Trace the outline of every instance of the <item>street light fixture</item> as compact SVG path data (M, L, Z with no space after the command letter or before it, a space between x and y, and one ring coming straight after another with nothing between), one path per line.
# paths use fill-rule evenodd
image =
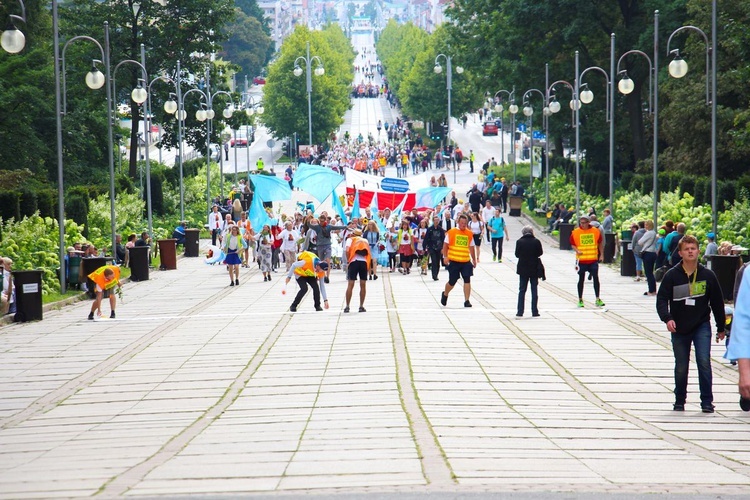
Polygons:
M215 116L215 112L212 108L214 98L218 95L222 94L227 96L231 101L232 97L230 93L222 90L217 91L212 94L210 91L210 81L209 68L205 69L205 91L195 88L189 90L183 94L183 104L186 97L193 92L198 93L204 102L202 104L207 109L199 109L196 113L196 119L201 122L206 121L207 125L206 150L207 186L206 191L207 213L211 211L210 174L211 148L210 146L211 142L212 121ZM219 181L223 192L223 177Z
M312 61L317 61L317 66L314 71L316 76L322 76L325 72L322 60L317 56L310 56L310 44L309 40L306 44L306 56L297 57L294 62L293 74L298 77L302 75L303 70L300 66L301 62L305 64L306 78L306 90L308 97L308 126L309 146L313 147L312 134L312 111L311 102L312 88L311 67Z
M504 110L502 103L502 96L507 94L507 99L510 103L510 106L515 106L514 101L514 96L515 90L514 87L512 91L504 90L498 90L489 100L494 103L494 111L500 114L501 127L500 128L501 150L501 160L500 164L502 167L505 163L504 146L505 141L504 132L504 122L502 114ZM511 131L512 141L514 140L515 122L515 113L517 111L517 107L515 107L515 112L511 113ZM515 156L513 160L514 170L514 182L515 180ZM513 150L515 154L515 146Z
M718 229L717 196L717 0L713 0L711 18L711 42L704 31L694 26L683 26L672 32L668 39L667 46L667 54L676 57L669 63L669 74L675 78L682 78L687 74L688 64L680 56L679 50L670 50L670 45L674 36L683 31L692 31L702 36L706 49L706 67L705 71L706 83L706 104L711 106L711 194L712 216L712 230L716 234Z
M580 214L580 167L578 113L580 109L580 102L577 98L577 83L574 85L564 80L558 80L549 85L546 91L546 99L551 114L557 114L561 109L561 105L553 92L555 87L559 84L564 85L571 90L572 96L569 106L572 111L571 124L576 130L576 146L575 144L576 156L575 160L576 168L576 212ZM546 193L546 198L549 199L549 189L547 182ZM576 56L576 64L575 71L578 75L578 59Z
M530 157L530 177L529 190L531 190L533 183L533 164L534 160L533 155L533 146L534 142L533 135L533 116L534 110L530 103L531 94L537 92L542 99L542 103L545 103L546 99L545 93L537 89L529 89L523 94L522 99L524 104L523 113L528 119L529 123L529 129L528 127L530 142L529 149ZM546 136L547 128L547 117L543 115L543 126Z
M654 50L653 59L644 52L639 50L629 50L622 54L618 60L616 67L616 74L621 76L618 86L618 90L625 95L631 94L635 90L635 85L633 81L628 75L627 71L620 69L621 64L625 57L632 55L636 55L645 59L649 65L649 102L648 112L654 116L653 137L652 170L652 179L653 199L652 216L655 228L658 226L658 205L659 201L658 180L658 128L659 124L658 115L658 29L659 10L654 11Z
M25 6L23 2L19 0L21 16L12 14L10 16L8 28L4 31L0 37L0 46L7 52L12 54L19 53L25 46L25 36L15 25L14 20L20 21L26 24Z
M441 53L436 56L433 70L437 74L442 73L442 67L439 61L441 57L445 59L447 68L446 75L447 103L447 111L448 115L446 120L447 124L446 144L450 149L450 131L451 109L452 74L452 57ZM462 66L456 66L456 74L462 74L464 70ZM456 182L456 168L455 164L453 168L454 176L454 185Z

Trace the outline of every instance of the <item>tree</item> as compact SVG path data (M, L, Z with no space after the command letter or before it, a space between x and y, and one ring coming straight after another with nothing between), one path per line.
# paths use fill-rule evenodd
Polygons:
M224 58L239 66L239 72L251 77L259 75L267 63L273 50L273 43L270 37L265 32L261 23L254 17L246 15L242 11L238 11L235 22L228 27L228 39L223 45L223 50L221 54Z
M221 48L220 44L226 37L225 25L233 20L235 13L233 0L171 0L164 6L152 1L139 2L135 0L109 0L101 3L97 0L72 0L61 6L61 24L68 32L101 33L101 23L106 20L111 27L110 36L111 58L113 67L127 60L140 61L140 46L144 43L146 50L146 67L150 79L162 72L174 77L177 60L181 61L185 74L202 75L208 60L206 55L218 52ZM137 86L142 75L140 68L134 64L124 64L115 76L119 93L113 97L116 103L124 101L129 103L133 119L131 128L129 174L134 179L137 175L137 139L138 123L142 117L141 107L131 100L128 95L131 89ZM152 108L159 118L162 103L168 96L152 96Z
M286 137L297 133L302 137L307 137L308 126L307 95L304 62L300 66L304 72L299 77L292 74L296 58L306 56L306 43L310 41L310 54L321 59L325 69L325 74L320 76L312 75L312 123L314 143L322 143L343 123L343 115L350 105L349 95L350 85L353 78L352 64L354 56L350 45L342 38L343 34L338 26L332 25L321 31L310 32L306 27L300 26L284 41L277 59L269 66L267 83L264 89L265 112L263 116L263 121L267 128L277 137ZM311 64L311 71L317 67L317 59Z

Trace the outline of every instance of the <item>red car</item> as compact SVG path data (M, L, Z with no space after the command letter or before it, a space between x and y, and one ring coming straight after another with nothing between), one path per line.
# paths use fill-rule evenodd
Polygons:
M266 81L265 77L261 76L257 76L253 78L253 84L256 85L265 85Z
M497 136L498 134L498 128L497 124L493 121L488 121L484 123L482 132L483 136L493 135Z
M230 146L233 147L248 147L248 140L246 135L241 135L237 134L236 140L233 136L230 140Z

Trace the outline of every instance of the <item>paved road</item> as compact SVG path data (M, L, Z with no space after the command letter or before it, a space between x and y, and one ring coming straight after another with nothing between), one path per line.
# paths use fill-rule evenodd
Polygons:
M620 492L626 496L699 492L707 497L747 497L750 480L750 417L737 408L736 370L722 360L723 346L714 348L713 359L717 414L701 414L694 366L686 412L671 412L673 359L667 334L654 311L654 298L642 296L645 287L605 266L601 272L604 308L594 308L592 287L587 283L585 309L576 308L574 257L543 236L548 281L540 286L540 318L515 318L517 280L512 249L525 221L508 217L509 235L502 263L492 262L486 243L473 282L472 309L464 308L456 289L445 308L438 303L446 274L437 283L418 274L381 273L377 281L367 281L367 312L343 314L345 282L341 271L332 272L329 311L315 312L308 296L295 314L287 312L291 294L282 295L282 274L265 283L257 269L242 269L241 286L229 288L224 267L205 265L200 258L180 258L177 271L152 271L150 281L126 284L116 320L86 321L89 301L45 313L43 322L2 327L0 335L0 498L148 496L345 493L347 498L383 497L402 498L497 498L500 492L522 498L596 498ZM454 132L463 149L493 145L469 128ZM456 186L464 188L475 178L462 168Z

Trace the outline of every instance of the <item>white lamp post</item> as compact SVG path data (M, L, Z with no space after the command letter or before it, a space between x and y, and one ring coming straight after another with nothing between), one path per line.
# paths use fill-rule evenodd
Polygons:
M446 61L446 78L447 100L447 123L446 144L450 147L450 131L451 109L452 74L452 57L441 53L435 57L434 72L439 75L442 71L442 67L439 61L441 57ZM456 74L462 74L464 70L462 66L456 66ZM455 164L453 168L454 174L454 185L456 182L456 168Z

